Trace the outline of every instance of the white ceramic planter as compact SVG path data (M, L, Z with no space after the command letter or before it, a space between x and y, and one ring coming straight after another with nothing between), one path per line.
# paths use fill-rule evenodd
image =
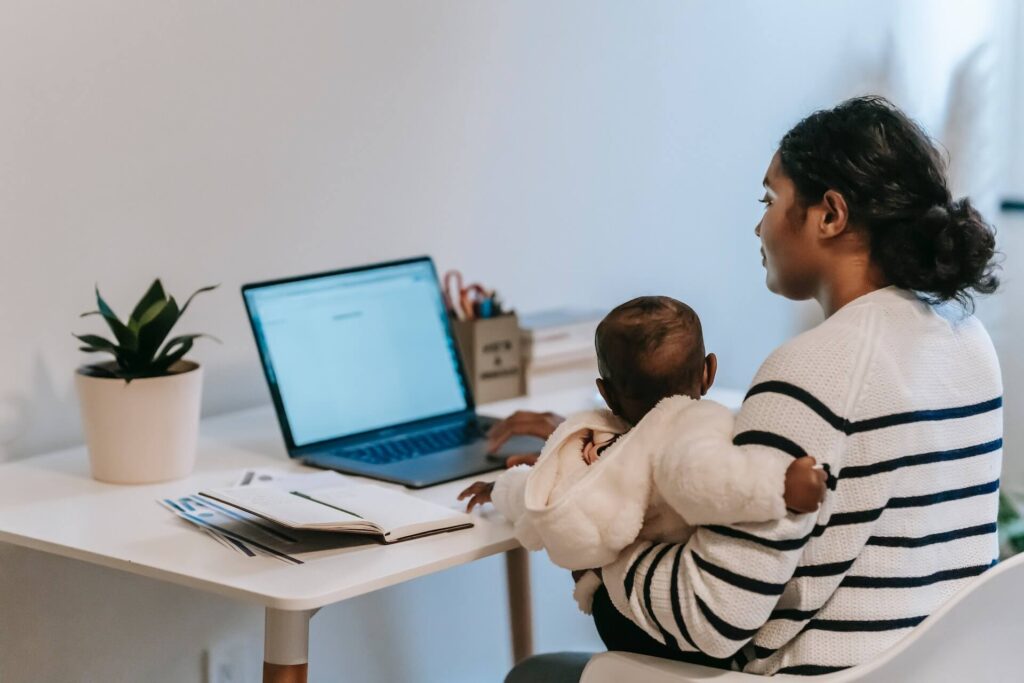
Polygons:
M121 379L97 377L84 374L81 367L76 374L76 385L93 477L100 481L122 484L139 484L160 482L184 477L191 473L196 458L202 382L202 368L193 362L180 361L173 368L179 371L166 376L133 380L129 383Z

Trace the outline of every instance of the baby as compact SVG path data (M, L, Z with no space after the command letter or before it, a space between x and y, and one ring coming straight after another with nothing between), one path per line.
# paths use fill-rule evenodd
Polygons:
M662 542L685 542L697 525L761 522L784 517L787 509L799 513L815 511L824 495L826 475L810 457L796 459L782 472L775 460L730 448L734 418L728 409L712 401L698 401L713 384L718 364L714 354L705 354L700 319L689 306L668 297L640 297L614 308L599 324L595 337L600 377L596 384L609 409L571 415L549 438L534 468L523 464L506 471L492 484L478 482L461 493L460 499L471 497L467 508L489 501L514 524L517 537L529 550L545 548L554 563L573 570L601 567L615 560L620 551L638 538ZM575 598L586 613L600 580L591 572L577 583Z

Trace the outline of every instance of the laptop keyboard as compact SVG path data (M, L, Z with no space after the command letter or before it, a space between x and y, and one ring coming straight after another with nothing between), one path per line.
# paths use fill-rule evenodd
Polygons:
M351 447L334 452L335 454L370 464L380 465L389 464L470 444L482 438L484 434L479 424L474 422L442 426L361 446Z

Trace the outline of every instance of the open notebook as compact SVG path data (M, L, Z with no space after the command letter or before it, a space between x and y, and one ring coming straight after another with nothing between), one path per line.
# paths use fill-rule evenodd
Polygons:
M387 543L474 526L471 518L467 515L398 491L370 484L346 483L340 486L287 489L261 486L246 486L202 491L200 495L253 514L289 528L377 535Z

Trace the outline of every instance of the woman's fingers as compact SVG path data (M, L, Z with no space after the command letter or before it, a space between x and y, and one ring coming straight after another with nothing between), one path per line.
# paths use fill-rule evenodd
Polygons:
M546 439L551 435L564 418L553 413L542 413L527 411L518 411L508 418L495 424L488 433L488 452L494 453L509 439L513 436L520 435L534 436Z
M506 468L511 468L523 464L533 466L539 458L539 453L530 453L528 454L518 454L510 456L506 459L505 464Z

